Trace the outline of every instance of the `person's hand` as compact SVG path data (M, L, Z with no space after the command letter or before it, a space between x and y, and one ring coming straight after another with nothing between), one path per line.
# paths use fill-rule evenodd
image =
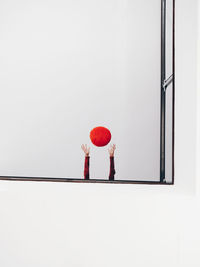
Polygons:
M85 154L85 156L89 156L90 151L90 147L88 147L86 143L85 146L83 143L81 147Z
M110 157L114 157L114 152L116 148L116 145L114 144L109 146L111 147L108 149L108 150Z

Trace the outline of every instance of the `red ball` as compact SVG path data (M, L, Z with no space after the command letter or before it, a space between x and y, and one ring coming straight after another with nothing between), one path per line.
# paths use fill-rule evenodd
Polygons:
M95 145L99 147L105 146L110 142L111 138L111 134L109 130L107 128L99 126L100 127L95 127L95 128L91 130L90 135L91 142Z

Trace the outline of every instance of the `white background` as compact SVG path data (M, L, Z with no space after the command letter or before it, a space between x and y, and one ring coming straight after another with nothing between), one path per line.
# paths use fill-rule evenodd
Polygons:
M89 133L95 126L104 126L110 129L112 136L111 142L117 145L115 160L116 170L116 179L159 180L160 158L160 0L142 1L107 0L101 1L86 0L82 1L76 0L26 1L22 0L16 1L10 0L0 2L0 111L1 115L0 162L0 175L58 177L79 178L83 177L84 155L80 148L82 143L89 143L91 147L91 178L102 178L107 179L109 174L109 161L108 146L99 149L90 143Z
M200 128L200 111L197 116L197 101L200 105L200 94L199 89L200 81L198 77L198 99L197 95L197 31L197 13L197 1L176 0L176 121L175 186L111 185L83 184L57 183L0 182L0 266L5 267L17 266L24 267L53 267L58 266L103 267L150 267L200 267L199 253L200 247L200 171L196 172L196 165L200 160ZM198 124L198 137L196 134Z

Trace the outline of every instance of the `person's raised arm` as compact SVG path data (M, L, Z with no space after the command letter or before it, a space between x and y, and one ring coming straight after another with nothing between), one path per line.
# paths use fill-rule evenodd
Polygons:
M113 146L112 144L108 150L110 157L110 167L109 180L114 180L114 176L116 172L115 171L114 158L114 154L116 147L116 146L114 143Z
M86 143L85 146L83 143L81 147L85 154L85 158L84 169L84 179L87 179L88 181L89 177L89 160L90 156L89 158L90 151L90 147L88 147Z

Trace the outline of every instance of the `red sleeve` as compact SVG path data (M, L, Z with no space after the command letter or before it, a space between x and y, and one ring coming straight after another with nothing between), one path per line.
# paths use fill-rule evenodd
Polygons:
M85 157L84 172L84 179L89 179L89 161L90 157L88 156Z
M116 172L115 171L114 161L114 157L110 157L110 169L109 180L114 180L114 176Z

